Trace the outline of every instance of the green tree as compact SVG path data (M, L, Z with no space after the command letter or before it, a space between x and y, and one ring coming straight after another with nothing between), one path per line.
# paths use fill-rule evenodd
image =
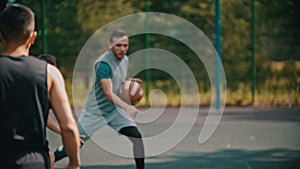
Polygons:
M72 73L76 59L81 49L90 36L105 25L121 17L131 14L148 10L151 12L162 12L175 15L187 20L195 25L204 32L207 37L213 42L214 24L214 0L167 0L163 1L153 0L142 1L136 0L96 1L98 0L46 0L47 12L46 20L47 30L48 52L57 56L59 67L61 67L67 78L71 78ZM272 81L273 88L280 91L280 87L276 87L277 83L273 83L273 79L283 82L281 87L299 94L300 85L299 73L294 66L285 67L281 72L271 72L271 61L286 61L288 64L295 65L295 60L300 60L299 21L299 0L255 0L256 12L256 55L257 83L258 91L268 90ZM251 83L251 72L250 68L251 62L251 45L250 41L251 27L251 0L225 0L221 2L222 11L221 15L222 19L222 60L226 75L227 81L227 87L233 91L238 91L244 93L249 91ZM173 38L160 35L149 34L150 47L165 49L179 56L191 69L203 89L209 91L210 85L206 71L196 55L185 45ZM32 8L36 15L36 29L38 32L38 38L30 53L36 56L42 52L41 27L41 2L33 0L22 0L21 2ZM145 35L135 35L130 38L131 48L130 46L129 54L146 47ZM152 81L166 81L171 78L168 74L159 72L153 70L152 77ZM148 2L148 7L147 9L144 2ZM139 76L144 76L143 71ZM242 97L245 99L245 93Z
M129 1L122 0L108 1L89 0L85 0L83 1L79 1L77 5L78 15L77 13L77 18L80 24L81 24L82 30L86 32L93 33L108 23L123 16L131 14L135 12L136 10L134 9Z
M298 2L298 9L299 7L299 1L293 0L258 0L257 7L257 25L258 30L259 42L263 48L259 48L260 52L264 52L269 53L267 57L271 60L281 61L285 61L291 59L296 59L297 55L299 55L299 50L296 49L300 46L299 35L299 13L297 9L296 3Z
M82 29L76 17L77 15L77 4L79 0L66 0L62 1L58 0L47 0L46 3L46 34L48 49L48 53L55 55L57 58L58 65L68 79L72 74L72 70L81 47L83 45L87 35ZM36 19L36 29L38 33L37 39L34 45L31 50L31 54L35 55L39 55L42 51L42 36L41 34L42 30L41 19L42 21L41 6L41 2L33 0L23 0L22 3L30 7L34 11Z

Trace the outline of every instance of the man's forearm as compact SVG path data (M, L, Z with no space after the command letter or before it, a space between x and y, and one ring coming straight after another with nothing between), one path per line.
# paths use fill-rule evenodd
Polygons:
M116 105L123 108L127 108L126 107L128 104L115 94L113 93L111 98L112 99L108 101L110 101Z
M67 128L65 128L61 130L61 132L63 144L65 148L66 152L68 155L70 160L69 162L69 166L76 167L76 166L79 167L80 165L80 153L79 155L80 147L80 143L79 136L77 128L71 127Z

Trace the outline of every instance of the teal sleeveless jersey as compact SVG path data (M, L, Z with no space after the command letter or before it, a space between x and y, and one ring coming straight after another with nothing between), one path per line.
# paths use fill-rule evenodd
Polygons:
M112 55L111 51L107 51L98 58L95 62L93 67L94 73L94 80L92 89L88 96L88 98L85 106L84 111L91 113L101 113L104 117L108 115L116 108L114 104L106 99L102 88L100 84L100 80L96 77L98 66L101 62L105 62L110 66L112 79L113 91L115 94L119 96L120 87L125 80L127 75L128 63L128 57L126 56L121 60L116 59L116 57Z

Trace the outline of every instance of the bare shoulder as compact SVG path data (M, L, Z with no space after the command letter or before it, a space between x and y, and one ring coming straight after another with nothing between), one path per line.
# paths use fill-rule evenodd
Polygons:
M53 77L60 76L61 76L61 74L59 70L54 66L50 64L47 64L48 75L55 76Z
M48 84L48 90L50 90L54 83L55 84L64 85L64 82L63 77L60 71L54 66L50 64L47 64Z

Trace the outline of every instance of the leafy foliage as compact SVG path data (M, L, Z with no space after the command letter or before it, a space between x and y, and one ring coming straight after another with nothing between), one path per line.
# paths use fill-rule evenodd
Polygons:
M106 24L121 17L138 12L148 11L169 13L185 19L192 23L202 30L211 41L213 41L214 21L214 0L167 0L163 1L151 0L137 1L139 0L117 0L113 1L81 0L46 0L46 17L48 53L54 54L57 57L59 66L67 78L71 78L73 68L78 55L86 40L96 31ZM255 50L257 94L261 94L267 91L282 91L290 96L291 103L295 104L299 104L299 100L294 98L299 97L300 90L299 67L300 51L299 31L300 27L299 16L299 0L255 0L256 15L256 52ZM222 60L226 75L228 91L233 94L227 97L235 97L233 93L238 93L238 100L245 100L249 102L251 83L251 0L228 0L221 1L222 37ZM197 57L188 47L174 39L160 35L149 34L149 47L164 49L173 53L180 57L183 61L189 65L199 83L200 91L205 92L210 90L210 83L203 65L196 61ZM30 53L36 56L42 52L41 28L41 1L29 0L23 0L20 2L32 8L36 16L36 29L38 32L38 38ZM131 53L146 48L146 40L145 35L137 35L130 38L131 46L129 53ZM157 81L160 85L162 81L166 81L166 85L170 86L170 75L153 70L151 75L153 86ZM284 67L279 71L273 71L277 68L275 62L285 62ZM141 72L138 76L145 78L145 72ZM244 101L231 101L236 104Z

